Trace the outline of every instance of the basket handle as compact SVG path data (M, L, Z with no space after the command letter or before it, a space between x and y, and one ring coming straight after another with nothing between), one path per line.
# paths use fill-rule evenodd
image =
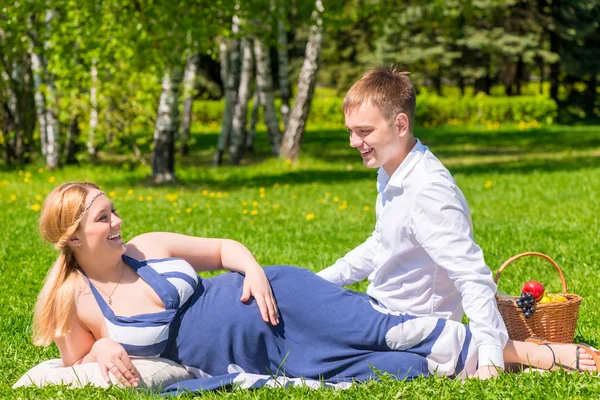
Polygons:
M561 269L555 261L550 257L542 253L536 252L526 252L514 256L505 261L498 270L494 279L494 280L497 285L501 274L506 267L513 262L518 259L524 257L531 256L535 256L543 258L549 262L554 266L558 273L561 280L562 288L562 294L565 295L567 294L567 285L563 273Z

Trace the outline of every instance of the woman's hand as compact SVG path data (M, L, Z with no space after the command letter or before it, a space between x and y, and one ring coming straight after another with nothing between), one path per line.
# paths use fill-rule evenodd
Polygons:
M116 377L123 386L130 386L137 387L139 383L140 379L139 373L132 362L125 350L119 343L107 338L101 338L94 343L92 350L99 365L102 375L108 384L110 381L108 370Z
M246 302L252 297L254 297L256 301L264 321L270 323L274 326L279 323L279 315L277 305L268 280L262 268L258 267L245 272L245 276L241 301Z

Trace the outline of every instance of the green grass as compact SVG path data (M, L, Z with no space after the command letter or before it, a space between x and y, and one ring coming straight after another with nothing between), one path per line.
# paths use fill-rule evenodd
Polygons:
M94 180L112 195L115 205L124 219L123 234L127 239L146 231L169 230L192 235L233 238L249 246L261 264L294 264L317 271L324 268L368 237L374 225L375 171L365 169L355 150L349 148L344 129L324 128L307 132L300 161L294 166L270 158L264 132L259 133L256 153L247 158L245 167L208 168L216 139L216 128L198 128L191 156L178 162L178 185L158 187L147 184L148 168L129 168L122 160L112 159L102 166L71 167L51 172L28 166L23 172L0 166L0 223L4 234L0 247L0 398L145 398L147 394L119 389L101 390L95 389L67 390L63 387L11 390L11 385L28 369L45 359L59 357L56 348L41 349L31 345L30 330L32 307L44 276L56 255L52 247L42 242L36 229L39 212L33 209L56 184L69 180ZM483 249L488 264L494 272L508 257L523 251L540 251L553 257L564 271L570 291L584 297L575 338L600 347L600 296L598 285L600 234L597 200L600 189L600 126L555 127L521 131L511 126L489 131L480 127L441 127L418 130L417 134L451 170L470 203L477 241ZM412 382L383 382L366 384L341 392L295 388L204 394L208 398L386 398L509 399L583 398L600 397L600 385L594 376L557 374L506 374L498 379L483 382L472 380L461 382L438 378L422 379ZM552 267L541 260L522 260L507 269L500 282L500 289L516 294L523 282L532 278L543 282L552 293L560 290L559 280ZM365 290L366 283L354 285L354 289Z

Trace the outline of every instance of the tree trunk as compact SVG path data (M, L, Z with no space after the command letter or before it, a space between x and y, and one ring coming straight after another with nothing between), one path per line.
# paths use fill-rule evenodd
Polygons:
M259 110L261 103L260 99L258 95L258 90L256 90L253 95L252 100L253 105L252 110L249 131L246 140L246 149L249 153L254 151L254 142L256 134L256 127L258 119Z
M230 48L228 52L226 41L223 39L220 44L221 77L224 89L225 105L223 114L221 131L213 160L213 166L221 165L224 152L229 145L230 141L233 113L234 108L237 101L240 76L240 40L234 37L230 42ZM232 19L232 31L235 35L239 34L240 19L235 15Z
M550 65L550 78L549 76L550 84L550 96L554 101L558 103L558 96L560 81L559 83L560 65L560 60ZM558 55L560 51L559 38L557 33L553 31L549 31L550 39L550 51Z
M54 76L48 70L47 65L43 64L43 75L47 93L45 110L46 130L46 163L49 169L53 169L59 166L60 152L60 122L58 118L56 110L58 103L57 93L54 81ZM55 16L54 10L48 10L45 17L46 31L48 38L51 31L51 23ZM44 50L48 52L49 43L45 39L44 46Z
M317 0L312 15L313 25L311 26L303 65L299 77L298 88L289 122L284 135L282 145L280 152L281 157L295 161L298 155L306 124L316 83L319 57L322 40L322 23L321 14L323 11L323 6L321 0Z
M160 97L153 140L152 178L157 183L171 182L175 180L174 151L175 153L174 143L178 125L178 106L179 88L182 78L182 69L178 66L166 70L163 78L161 95Z
M524 73L524 63L522 57L519 57L516 67L515 80L515 94L520 97L521 93L522 81Z
M291 96L290 82L289 77L289 62L288 47L287 32L284 17L285 13L285 9L282 5L282 14L277 22L278 34L278 44L277 48L278 62L278 76L282 102L280 109L284 125L284 129L286 129L288 124L290 108L289 104Z
M586 82L587 86L585 96L587 99L585 102L584 110L587 118L591 118L595 116L595 105L597 97L597 88L598 86L597 71L593 70L590 74L588 81Z
M257 91L260 104L263 106L265 122L267 129L271 146L271 151L273 155L278 156L281 143L281 133L279 127L279 123L275 108L273 92L273 87L269 56L267 50L261 40L257 39L254 40L254 50L257 70L256 73Z
M232 124L231 141L229 148L230 158L230 163L238 166L243 156L245 148L247 131L246 132L247 112L248 103L251 93L251 86L253 78L253 48L252 43L253 39L248 37L242 41L241 48L243 49L242 68L237 101L234 108Z
M180 154L188 156L189 152L190 129L192 118L194 94L196 84L196 80L200 57L196 52L188 57L184 75L183 92L183 111L179 135L180 143Z
M75 115L70 122L66 132L65 151L65 164L78 164L78 159L77 161L76 155L78 151L78 145L77 140L79 136L81 131L79 125L79 117Z
M87 150L88 154L93 161L97 155L97 150L95 144L95 136L98 124L98 101L97 97L98 77L97 78L98 73L96 65L96 61L95 58L92 62L91 70L90 105L90 118L88 136L87 146Z

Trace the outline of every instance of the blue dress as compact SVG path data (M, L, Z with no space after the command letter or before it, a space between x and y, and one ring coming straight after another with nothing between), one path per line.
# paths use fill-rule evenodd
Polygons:
M476 371L476 347L467 326L451 321L430 317L417 317L393 313L380 306L367 295L343 289L302 268L283 266L265 267L265 272L270 282L280 313L280 323L276 326L265 323L254 299L244 304L240 300L244 277L237 273L228 273L202 280L187 262L181 259L137 260L123 255L124 261L155 290L165 306L165 311L128 317L116 316L90 281L90 287L104 315L110 338L122 344L130 356L161 356L185 365L198 378L165 388L166 393L217 389L234 385L250 387L278 384L302 384L344 386L351 382L378 378L382 372L399 379L410 379L431 374L463 377Z

